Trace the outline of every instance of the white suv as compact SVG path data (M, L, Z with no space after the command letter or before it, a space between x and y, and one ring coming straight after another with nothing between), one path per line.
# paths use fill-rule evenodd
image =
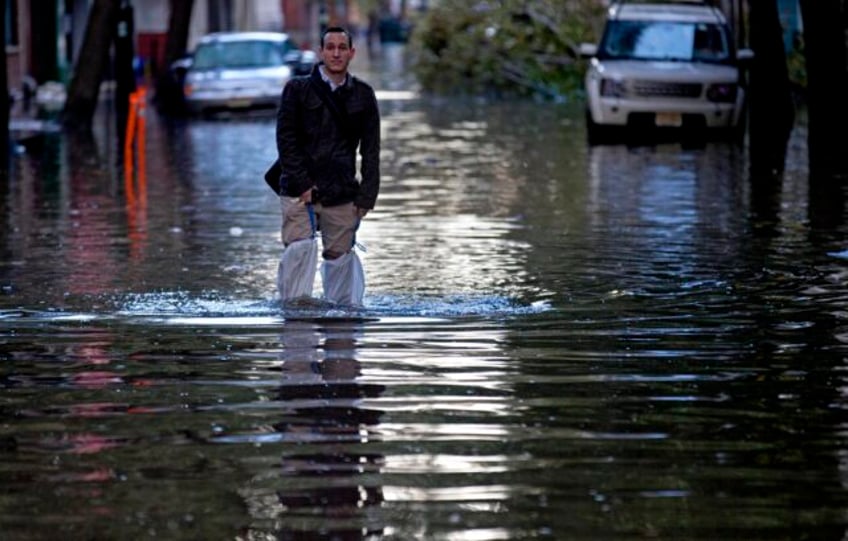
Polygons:
M615 2L609 9L606 23L599 45L581 43L580 55L591 59L585 78L587 131L590 143L600 142L604 134L614 127L675 128L718 128L736 136L744 128L743 117L745 95L738 62L754 57L750 49L735 51L726 20L720 9L700 3L686 2L648 4Z

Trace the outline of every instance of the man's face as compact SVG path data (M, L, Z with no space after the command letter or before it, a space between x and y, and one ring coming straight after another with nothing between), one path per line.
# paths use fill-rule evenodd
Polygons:
M331 74L342 74L346 72L349 64L355 53L355 49L349 46L347 35L341 32L331 32L325 35L323 47L320 52L325 69Z

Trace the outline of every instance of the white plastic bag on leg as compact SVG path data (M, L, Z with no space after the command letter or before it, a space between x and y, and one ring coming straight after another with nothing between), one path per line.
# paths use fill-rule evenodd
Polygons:
M360 260L355 251L351 251L336 259L323 261L321 272L325 299L340 305L351 306L361 306L365 287L364 271Z
M278 267L277 282L280 300L284 302L303 297L310 297L312 294L317 265L318 249L317 240L311 238L293 242L283 250Z

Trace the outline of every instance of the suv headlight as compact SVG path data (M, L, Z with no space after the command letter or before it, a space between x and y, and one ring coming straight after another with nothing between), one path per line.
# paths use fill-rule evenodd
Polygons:
M183 86L183 91L185 96L189 96L195 92L201 90L204 85L200 74L192 72L190 72L186 75Z
M730 103L735 102L737 94L737 85L730 83L722 83L720 84L713 84L708 87L706 95L708 100L714 102Z
M626 86L623 81L606 78L602 78L600 82L600 95L604 97L622 97L626 96L627 92Z

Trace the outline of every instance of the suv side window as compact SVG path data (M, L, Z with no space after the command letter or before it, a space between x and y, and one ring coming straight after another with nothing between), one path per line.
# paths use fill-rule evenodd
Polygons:
M695 60L719 62L729 60L730 56L727 32L717 25L703 24L698 24L695 29L693 53L692 58Z

